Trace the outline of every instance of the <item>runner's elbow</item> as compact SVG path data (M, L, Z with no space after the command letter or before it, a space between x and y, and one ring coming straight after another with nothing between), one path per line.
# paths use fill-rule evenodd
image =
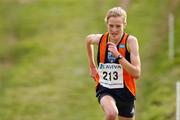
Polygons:
M141 76L134 76L134 77L137 81L140 77Z
M139 79L141 75L141 71L139 69L134 73L133 77L136 79Z

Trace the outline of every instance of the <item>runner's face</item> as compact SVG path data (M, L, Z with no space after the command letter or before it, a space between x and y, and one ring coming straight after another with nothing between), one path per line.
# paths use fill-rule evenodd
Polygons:
M115 40L119 40L120 37L123 33L124 26L122 17L110 17L108 20L107 26L109 34L110 34L110 39Z

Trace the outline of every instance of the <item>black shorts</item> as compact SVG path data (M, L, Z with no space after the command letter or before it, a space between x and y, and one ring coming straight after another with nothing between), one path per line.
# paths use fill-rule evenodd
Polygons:
M124 96L125 97L124 99L122 95L120 96L119 96L120 94L116 93L120 91L118 89L118 91L116 90L104 88L103 86L98 86L101 87L97 89L96 92L97 94L96 95L98 99L99 104L101 99L101 98L106 95L110 96L115 100L118 111L119 116L130 118L132 118L134 115L135 111L135 107L134 100L135 102L135 97L132 96L132 98L130 97L132 99L129 99ZM101 92L98 92L99 91Z

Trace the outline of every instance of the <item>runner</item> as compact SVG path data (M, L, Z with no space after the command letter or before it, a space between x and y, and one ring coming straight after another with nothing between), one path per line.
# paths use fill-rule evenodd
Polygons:
M88 35L86 39L86 43L90 73L91 77L96 81L96 96L105 114L105 120L116 120L117 117L120 120L131 120L135 119L134 115L135 109L134 103L136 94L136 89L135 80L140 77L141 70L141 66L139 54L139 47L137 38L124 32L124 29L127 24L127 18L126 11L119 7L114 7L108 11L105 20L107 27L107 32L103 34L92 34ZM97 65L95 64L94 53L94 45L98 45Z

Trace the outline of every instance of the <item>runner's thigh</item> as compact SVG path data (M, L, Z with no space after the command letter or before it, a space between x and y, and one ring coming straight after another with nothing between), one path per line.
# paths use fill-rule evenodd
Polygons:
M118 110L116 106L115 100L109 95L105 95L100 99L100 103L102 107L106 114L107 113L112 112L116 112L118 115Z
M128 118L119 116L119 120L135 120L134 116L133 118Z

